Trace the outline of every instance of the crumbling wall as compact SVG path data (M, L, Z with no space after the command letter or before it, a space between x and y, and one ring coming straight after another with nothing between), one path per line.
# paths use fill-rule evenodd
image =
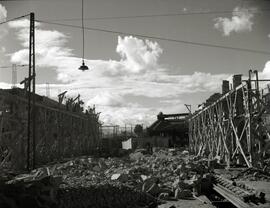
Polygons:
M26 96L18 96L4 90L0 90L0 166L16 169L26 169L27 161L38 166L63 158L89 154L93 153L99 144L99 125L97 113L77 113L62 109L57 106L48 105L39 100L36 103L35 110L36 114L35 129L36 135L34 144L32 139L33 132L32 125L30 131L30 142L28 145L28 108ZM29 158L27 152L29 148L30 153ZM33 120L31 118L31 125L33 124Z

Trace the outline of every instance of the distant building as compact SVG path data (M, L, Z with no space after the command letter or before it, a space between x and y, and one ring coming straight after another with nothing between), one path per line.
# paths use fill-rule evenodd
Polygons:
M156 121L148 128L148 132L150 136L150 137L155 138L156 141L160 141L158 143L167 143L164 141L168 141L167 142L168 147L178 147L188 145L188 118L189 114L187 113L175 114L163 114L162 112L157 115L157 121ZM155 145L159 146L159 144Z

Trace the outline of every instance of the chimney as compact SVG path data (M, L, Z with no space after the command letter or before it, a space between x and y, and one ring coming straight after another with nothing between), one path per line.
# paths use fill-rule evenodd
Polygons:
M233 88L236 89L236 87L242 84L242 74L237 74L239 75L233 75Z
M222 86L222 94L225 94L230 91L229 82L230 81L224 80L223 79Z

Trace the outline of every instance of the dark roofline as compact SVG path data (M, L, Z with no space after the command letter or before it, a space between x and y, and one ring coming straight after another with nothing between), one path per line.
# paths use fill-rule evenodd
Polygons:
M187 113L183 113L173 114L163 114L162 112L157 115L158 120L165 120L163 119L169 120L171 119L176 120L180 120L184 119L191 114Z

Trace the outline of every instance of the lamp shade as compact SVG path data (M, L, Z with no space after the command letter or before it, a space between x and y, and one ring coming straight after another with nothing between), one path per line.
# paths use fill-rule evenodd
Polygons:
M86 65L85 64L83 60L81 67L80 65L79 70L86 71L84 70L89 70L88 66Z

